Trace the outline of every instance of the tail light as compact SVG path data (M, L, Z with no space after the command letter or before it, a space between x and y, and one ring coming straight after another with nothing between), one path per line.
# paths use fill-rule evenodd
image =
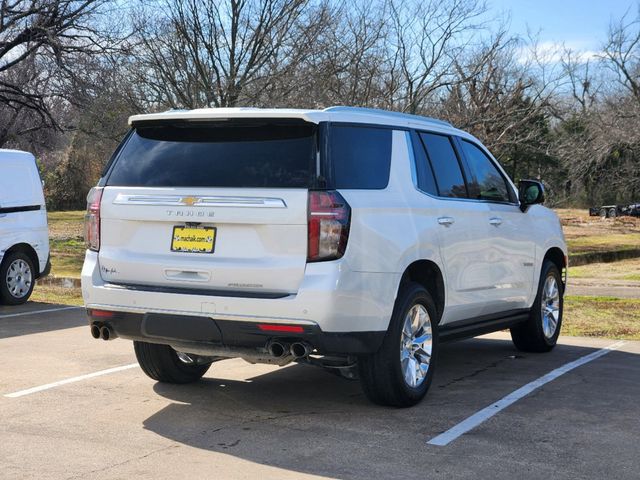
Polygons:
M93 187L87 196L87 211L85 217L85 226L84 230L85 236L85 241L88 249L95 251L99 251L100 245L100 205L102 194L102 187Z
M349 232L351 210L348 204L337 191L309 191L308 223L308 250L307 261L311 262L337 259L342 257L346 248Z

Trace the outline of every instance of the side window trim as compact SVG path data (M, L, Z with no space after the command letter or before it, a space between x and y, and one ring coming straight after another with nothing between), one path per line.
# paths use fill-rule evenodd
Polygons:
M468 169L469 175L471 175L472 171L468 164L468 160L461 145L462 142L466 142L474 146L480 150L499 174L506 186L509 196L509 201L502 201L487 199L470 199L475 201L501 204L518 205L517 195L515 193L511 181L508 180L500 167L496 164L496 160L488 152L483 146L471 140L462 138L462 137L455 135L454 141L460 157L464 159L464 169Z
M420 191L419 180L419 176L417 172L418 168L417 159L415 153L415 141L413 136L414 132L412 131L405 131L405 141L407 145L407 148L410 166L411 175L413 184L416 189Z

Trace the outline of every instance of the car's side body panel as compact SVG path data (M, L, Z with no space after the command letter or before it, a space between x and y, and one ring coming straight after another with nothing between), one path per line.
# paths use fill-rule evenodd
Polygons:
M486 314L492 314L513 309L529 308L531 294L535 289L534 275L536 260L535 244L536 240L535 226L531 224L529 218L515 205L494 203L489 205L490 211L490 221L494 222L490 227L490 239L491 281L494 287L487 301Z
M532 305L535 299L537 283L539 278L545 256L551 249L558 249L562 251L565 257L565 266L568 266L568 252L561 225L560 220L555 212L541 205L533 205L527 209L526 215L530 218L529 222L533 227L535 231L534 235L536 239L535 248L536 261L534 267L534 280L535 286L529 297L529 305ZM565 278L567 273L565 270Z

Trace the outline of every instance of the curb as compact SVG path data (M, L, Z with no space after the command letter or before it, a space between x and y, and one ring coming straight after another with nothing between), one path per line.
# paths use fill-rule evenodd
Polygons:
M569 254L569 266L578 266L595 263L608 263L628 259L640 257L640 249L628 249L624 250L620 250L596 252L591 252L576 254Z

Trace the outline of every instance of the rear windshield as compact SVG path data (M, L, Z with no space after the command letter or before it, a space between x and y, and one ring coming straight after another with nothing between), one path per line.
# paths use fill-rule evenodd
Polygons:
M105 185L116 186L149 187L201 187L308 188L312 186L315 173L316 125L302 122L282 123L217 123L195 124L191 123L135 126L116 158Z

